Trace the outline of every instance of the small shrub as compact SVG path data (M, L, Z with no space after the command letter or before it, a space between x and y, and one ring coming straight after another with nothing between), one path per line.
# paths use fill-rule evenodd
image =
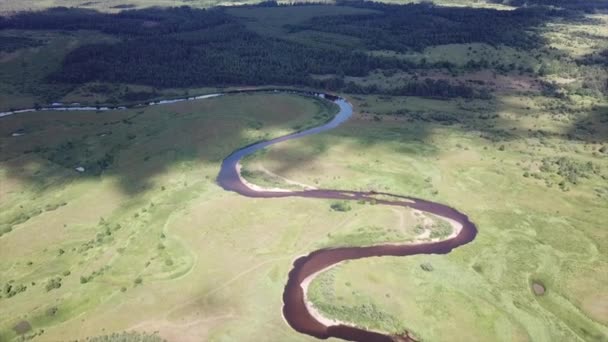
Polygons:
M432 272L434 270L433 266L430 263L426 262L428 263L423 263L420 265L421 269L428 272Z
M333 202L330 206L331 209L335 211L344 212L350 211L352 209L350 205L345 201L342 201L338 202Z
M62 285L61 281L63 280L59 277L55 277L50 279L45 286L46 291L48 292L61 287Z
M49 316L53 316L58 312L58 308L55 306L51 307L46 310L46 315Z

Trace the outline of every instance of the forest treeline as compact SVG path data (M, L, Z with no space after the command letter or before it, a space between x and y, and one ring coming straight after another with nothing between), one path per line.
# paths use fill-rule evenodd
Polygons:
M520 7L539 6L549 6L578 11L582 11L586 13L594 13L598 11L608 9L608 1L602 0L491 0L491 2Z
M38 46L42 44L40 41L25 37L5 36L0 36L0 51L5 52L12 52L19 49Z
M360 1L347 1L349 6L375 10L380 13L359 15L315 17L304 24L290 25L291 31L314 30L352 36L362 39L369 50L390 50L404 52L412 49L419 50L429 46L445 44L484 43L491 45L504 45L518 48L529 49L542 46L544 40L534 30L549 19L568 14L563 11L555 9L535 7L504 11L492 9L481 9L435 6L429 3L398 5Z
M395 57L372 56L366 51L381 49L404 51L439 44L480 42L495 45L501 44L521 48L530 48L542 44L542 39L533 30L550 18L564 14L556 9L535 8L501 11L483 9L438 7L426 4L406 5L392 5L364 2L348 2L350 6L374 9L378 14L329 16L314 18L303 24L289 27L293 30L312 30L344 34L362 39L365 46L360 50L337 46L331 47L308 44L258 34L248 29L243 23L220 8L205 10L186 7L163 9L128 10L115 14L110 14L80 9L56 8L41 12L23 13L7 18L0 18L0 29L57 30L96 30L119 38L116 43L93 43L79 47L67 55L60 69L49 75L48 81L73 84L95 81L152 85L156 87L180 87L254 85L299 85L337 91L342 90L357 93L381 93L441 97L469 97L486 96L463 84L451 84L445 81L413 80L394 88L362 86L346 81L346 76L364 76L374 70L401 70L454 67L448 62L419 64ZM315 79L315 75L333 75ZM266 3L261 6L277 6L272 3Z

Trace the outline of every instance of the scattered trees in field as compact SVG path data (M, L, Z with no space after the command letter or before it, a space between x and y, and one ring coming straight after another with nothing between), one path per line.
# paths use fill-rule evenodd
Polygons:
M448 236L452 233L453 229L453 227L447 222L443 220L439 219L438 218L431 228L430 234L430 238L432 239L437 238L444 238Z
M2 293L2 294L8 298L10 298L14 296L27 290L27 286L26 286L22 284L15 284L14 281L10 281L6 283L5 284L3 288Z
M538 161L539 166L537 172L530 171L529 167L525 167L525 171L522 176L526 178L531 177L540 180L544 180L547 187L552 187L556 183L562 191L569 191L570 187L579 184L584 179L590 179L594 177L599 177L605 180L608 176L602 174L602 170L599 165L591 161L580 161L570 157L562 156L560 157L545 157Z
M60 277L55 277L48 280L45 286L46 291L48 292L61 287L62 285L62 278Z
M548 157L541 160L542 164L540 167L540 171L546 173L555 174L562 177L564 181L566 181L572 184L576 185L581 178L589 178L593 175L600 175L600 166L590 161L586 162L580 162L568 157Z

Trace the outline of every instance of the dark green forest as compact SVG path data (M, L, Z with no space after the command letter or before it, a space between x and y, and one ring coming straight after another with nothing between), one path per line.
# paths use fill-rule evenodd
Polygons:
M433 64L424 61L417 63L393 57L372 56L365 50L389 50L402 52L421 49L433 45L455 43L482 43L528 49L542 46L543 40L536 30L546 21L558 18L579 19L584 10L558 9L541 6L528 6L511 11L487 9L442 7L426 4L393 5L359 1L344 3L350 6L374 10L374 14L317 17L301 24L288 27L293 32L308 30L335 33L358 38L365 44L361 49L350 49L338 46L329 47L302 43L259 34L250 30L240 21L222 8L204 10L185 7L162 9L127 10L114 15L81 9L55 8L42 12L24 13L6 18L0 18L0 29L55 30L62 31L95 30L117 37L118 43L94 43L82 46L68 54L60 69L47 76L51 83L76 84L93 81L150 85L156 87L184 87L248 85L297 85L337 91L341 90L353 93L377 93L439 97L487 97L487 93L481 93L464 84L456 84L441 80L421 79L391 88L380 88L376 86L361 86L345 80L345 76L364 76L373 70L450 69L454 67L448 62ZM36 41L0 41L8 51ZM477 69L488 66L471 63L468 68ZM311 74L334 75L329 77L315 78ZM279 6L275 3L265 3L258 6Z

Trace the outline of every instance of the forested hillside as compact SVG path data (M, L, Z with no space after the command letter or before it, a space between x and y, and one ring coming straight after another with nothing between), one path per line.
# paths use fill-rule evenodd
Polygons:
M422 4L402 6L363 2L348 2L349 6L374 11L363 15L344 15L317 17L299 24L286 26L291 32L310 31L325 32L358 39L361 43L357 49L344 48L336 44L333 48L262 35L252 31L238 18L230 15L223 9L200 10L185 7L165 9L128 10L117 14L106 14L88 10L57 8L42 12L24 13L0 20L0 29L69 31L92 30L115 36L118 42L85 44L68 54L60 69L48 75L47 81L54 83L77 84L93 81L139 84L161 87L189 87L275 84L280 85L300 85L333 90L343 90L353 93L385 93L389 94L449 97L488 97L487 92L477 90L467 85L450 83L443 80L411 80L405 84L394 86L359 85L345 81L345 76L364 76L374 70L453 69L451 62L430 63L425 60L416 63L402 58L369 54L370 50L389 50L399 52L416 51L432 45L463 43L479 43L525 49L541 48L544 40L537 32L545 22L558 19L579 20L581 15L576 11L539 7L502 11L492 9L452 8ZM488 65L471 63L466 68L477 69ZM319 78L310 77L315 74L334 76ZM260 6L278 6L274 3L266 3ZM32 44L27 40L18 44ZM531 74L535 70L523 70Z

